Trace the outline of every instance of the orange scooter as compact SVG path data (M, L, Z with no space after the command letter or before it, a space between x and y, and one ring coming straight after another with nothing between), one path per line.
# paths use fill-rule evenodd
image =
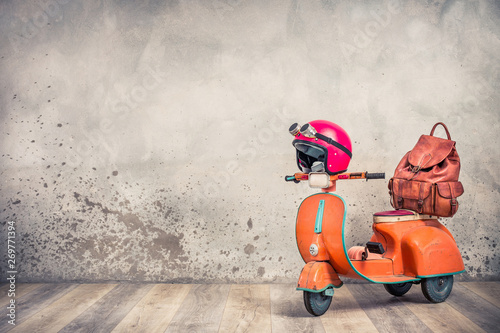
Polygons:
M374 283L383 284L387 292L395 296L401 296L408 292L413 284L421 284L423 294L431 302L436 303L443 302L450 295L453 285L453 275L464 272L464 266L461 255L451 233L438 220L437 216L423 215L407 210L398 210L374 213L373 218L373 234L365 246L354 246L347 250L344 237L344 228L346 221L346 204L343 198L333 193L337 180L368 179L385 179L384 173L341 173L334 176L324 172L299 173L285 177L285 181L308 181L310 187L322 189L322 193L312 195L303 200L299 208L296 223L296 238L299 251L306 264L300 274L297 290L303 290L305 307L310 314L317 316L324 314L330 306L335 288L340 288L343 284L339 276L370 281Z

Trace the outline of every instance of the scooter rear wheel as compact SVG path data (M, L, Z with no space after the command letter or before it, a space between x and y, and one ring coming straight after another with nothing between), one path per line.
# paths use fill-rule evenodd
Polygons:
M320 316L324 314L328 309L330 305L332 300L332 296L328 296L323 292L316 293L304 291L303 298L304 296L304 303L306 308L309 313L315 316Z
M424 279L422 281L422 291L424 295L430 302L435 303L439 303L445 301L450 294L452 290L453 284L453 278L452 274L447 276L442 276Z
M408 292L412 286L413 283L409 282L405 283L391 284L384 284L386 291L395 296L402 296Z

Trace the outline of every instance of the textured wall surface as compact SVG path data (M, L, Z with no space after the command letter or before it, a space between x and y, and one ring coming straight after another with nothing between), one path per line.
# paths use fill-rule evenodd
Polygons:
M270 282L295 281L303 265L295 243L294 227L296 210L302 199L315 192L304 184L284 183L283 176L297 171L288 125L322 118L338 123L352 136L354 154L349 171L386 172L390 177L400 159L437 120L447 123L462 160L461 180L466 188L456 217L443 220L457 240L467 269L460 279L496 279L500 273L499 245L500 187L499 159L500 7L496 1L296 1L260 1L238 0L202 1L79 1L0 1L0 156L0 186L1 274L7 272L7 221L15 221L18 281L87 281ZM347 245L364 244L371 235L371 213L390 208L386 180L339 182L337 191L348 203Z

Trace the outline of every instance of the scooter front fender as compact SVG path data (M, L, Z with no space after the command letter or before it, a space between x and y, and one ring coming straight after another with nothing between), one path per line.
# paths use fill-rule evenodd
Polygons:
M343 284L338 275L333 268L328 262L324 261L311 261L305 265L300 275L297 287L297 290L303 290L313 292L321 292L329 288L340 288Z

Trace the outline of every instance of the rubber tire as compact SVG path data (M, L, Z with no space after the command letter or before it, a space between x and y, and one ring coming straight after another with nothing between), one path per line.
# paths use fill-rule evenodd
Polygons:
M328 309L330 305L332 300L332 296L327 296L322 292L316 293L304 291L303 295L305 307L309 313L315 316L320 316L324 314Z
M453 278L452 274L447 276L442 276L424 279L422 281L421 287L424 295L430 302L435 303L439 303L445 301L450 294L452 290L453 284Z
M411 288L413 284L414 283L408 282L407 283L391 284L384 284L384 286L387 292L394 296L402 296L408 292Z

